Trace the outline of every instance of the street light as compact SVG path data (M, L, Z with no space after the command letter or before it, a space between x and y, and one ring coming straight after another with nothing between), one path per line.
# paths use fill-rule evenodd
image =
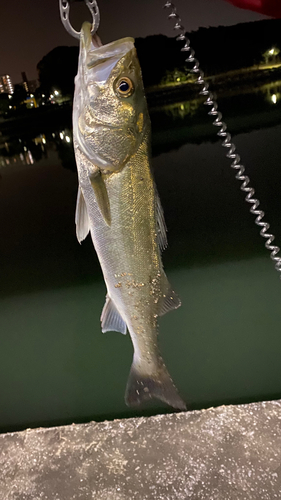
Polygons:
M274 47L273 47L267 51L267 54L270 56L277 56L279 54L280 50L278 48Z

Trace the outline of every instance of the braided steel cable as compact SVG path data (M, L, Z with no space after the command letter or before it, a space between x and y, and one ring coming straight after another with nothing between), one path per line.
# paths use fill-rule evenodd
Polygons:
M222 114L218 109L218 105L212 93L209 89L209 85L205 79L204 72L201 70L199 62L195 57L195 52L190 45L190 41L186 35L186 31L177 12L175 4L170 1L165 1L164 8L171 10L167 18L175 22L173 29L179 33L175 39L185 43L181 50L190 54L184 61L194 64L190 71L197 75L196 83L203 87L198 94L208 97L203 104L212 107L208 114L215 117L213 125L221 129L216 134L223 139L222 146L228 149L226 157L233 160L230 166L237 171L235 178L241 182L240 189L246 194L245 199L251 206L249 211L256 216L255 220L255 224L261 228L260 235L266 239L265 246L270 252L270 257L274 263L277 271L281 274L281 258L277 256L281 249L273 243L275 236L269 232L270 224L263 220L265 213L259 209L260 201L254 197L255 192L254 188L250 186L250 178L246 175L244 166L241 162L241 158L236 152L236 148L232 140L232 136L227 130L227 125L222 119Z

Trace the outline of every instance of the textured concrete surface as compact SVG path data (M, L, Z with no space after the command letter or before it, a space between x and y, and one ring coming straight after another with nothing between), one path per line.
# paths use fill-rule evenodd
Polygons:
M150 499L235 500L246 499L265 500L281 499L281 400L237 406L225 406L206 410L108 422L38 429L0 435L0 500L141 500Z

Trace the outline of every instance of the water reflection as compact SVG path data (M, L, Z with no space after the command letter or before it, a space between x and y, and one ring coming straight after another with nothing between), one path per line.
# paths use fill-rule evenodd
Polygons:
M41 134L31 139L25 138L13 139L6 141L0 149L0 167L7 167L15 164L30 165L43 159L47 159L50 151L55 150L58 154L63 166L67 168L74 168L74 159L72 147L72 131L69 129L61 129L63 130L53 132L50 134Z
M275 104L279 103L281 95L281 80L278 81L262 84L256 87L249 86L243 88L243 92L241 92L241 88L235 89L228 88L221 91L213 92L215 94L215 98L219 100L219 104L230 97L238 97L238 100L243 102L246 111L251 104L251 96L258 96L259 100L259 108L264 110L268 109L268 104ZM205 100L203 97L198 95L197 97L187 100L182 100L168 104L163 104L160 106L151 106L152 112L161 112L166 114L175 120L180 119L182 120L187 117L193 117L197 113L199 108Z
M277 104L280 100L281 94L281 80L279 81L264 85L262 89L266 99L269 103Z
M179 147L188 142L197 143L208 140L213 141L217 140L216 132L207 116L208 109L202 105L204 98L200 96L168 103L154 103L154 97L148 94L148 101L153 131L152 142L152 151L154 156ZM57 128L53 126L56 116L48 115L49 120L45 130L37 134L31 132L25 122L20 124L21 130L17 137L11 137L0 134L0 167L6 167L13 163L29 164L48 157L48 151L56 150L64 167L75 170L75 163L72 143L71 108L69 108L63 117L64 126ZM258 129L264 125L273 126L279 123L280 119L281 97L281 80L268 83L262 83L255 87L243 87L243 94L240 88L219 90L215 96L233 134L238 130L249 131ZM163 144L162 134L165 129L169 131ZM0 131L3 126L5 120L0 123ZM55 109L54 114L62 110ZM183 135L183 127L186 127ZM35 120L35 130L37 125Z
M46 140L44 135L41 135L30 140L20 139L15 139L5 142L4 147L0 147L0 166L5 167L17 163L25 165L33 164L34 162L39 161L44 157L46 158L48 155L46 145Z
M178 102L166 105L163 105L159 107L152 108L152 112L160 111L175 120L179 119L183 119L187 116L193 116L197 113L198 108L202 102L202 99L196 99L185 101Z

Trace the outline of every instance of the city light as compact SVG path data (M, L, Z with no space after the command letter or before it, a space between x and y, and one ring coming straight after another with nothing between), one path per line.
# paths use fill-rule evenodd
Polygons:
M272 102L275 104L277 103L277 95L275 94L274 93L271 97Z
M6 92L10 94L13 94L14 92L14 88L11 79L9 75L3 75L1 76L0 77L0 93L2 93Z
M66 142L70 143L71 141L71 140L69 136L65 136L65 138Z
M266 54L266 55L271 56L277 56L279 54L280 50L276 47L273 47L267 51Z
M55 97L56 96L60 95L59 94L59 93L56 89L54 92Z
M46 140L44 136L42 139L42 143L45 144L46 144Z
M62 132L60 132L59 135L61 139L61 141L64 137L64 133Z
M26 157L27 163L28 164L33 164L34 162L34 160L32 154L30 150L28 150L27 155L27 159Z

